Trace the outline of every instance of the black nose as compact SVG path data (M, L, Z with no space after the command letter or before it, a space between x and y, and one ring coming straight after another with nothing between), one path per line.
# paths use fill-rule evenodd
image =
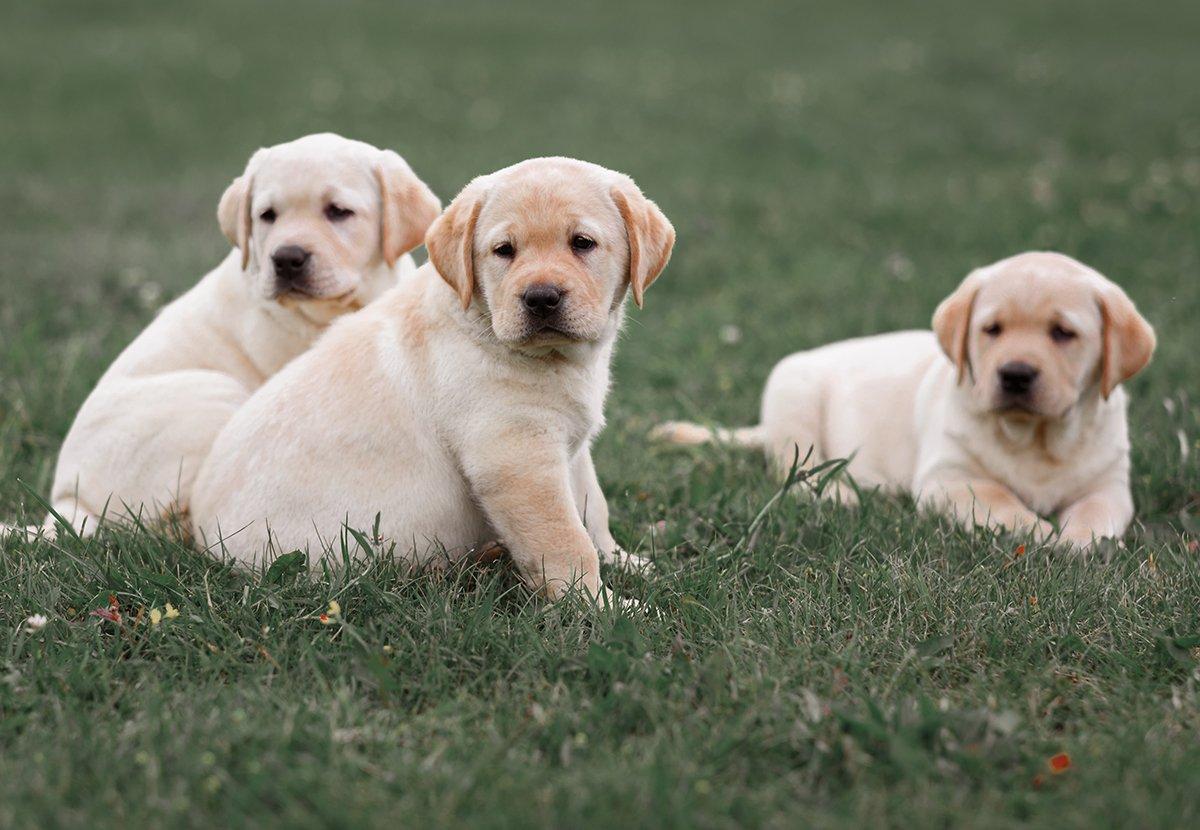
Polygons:
M998 373L1001 387L1004 392L1011 394L1024 394L1029 391L1040 372L1037 368L1027 363L1019 361L1012 361L999 366Z
M282 279L294 279L303 275L311 256L309 251L297 245L287 245L276 249L271 258L274 265L276 275Z
M545 284L535 284L526 289L522 296L522 302L529 313L537 317L546 317L556 312L562 297L562 291L556 286Z

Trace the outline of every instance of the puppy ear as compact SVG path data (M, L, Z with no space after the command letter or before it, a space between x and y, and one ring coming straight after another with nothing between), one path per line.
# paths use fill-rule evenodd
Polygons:
M1110 284L1099 294L1098 301L1102 322L1102 334L1100 379L1102 396L1106 400L1116 387L1135 375L1149 363L1156 345L1156 338L1153 328L1137 310L1131 299L1116 284Z
M664 269L670 257L676 237L675 231L672 225L655 203L646 198L631 179L624 179L612 187L611 195L625 223L629 247L629 282L635 304L641 309L645 291Z
M464 310L469 307L475 289L474 268L474 240L476 224L484 201L485 193L482 186L474 182L464 189L441 215L434 220L424 238L430 261L441 276L458 294Z
M395 152L385 149L375 171L381 194L381 244L383 256L389 267L393 267L400 256L420 245L431 224L441 212L441 202L424 182L418 178L407 163Z
M240 249L242 253L242 270L246 268L249 262L250 250L249 242L251 227L252 175L246 173L233 180L220 199L217 214L222 231L231 244Z
M974 302L982 281L980 271L974 271L966 277L957 289L939 304L933 316L932 327L942 349L955 366L957 371L957 381L961 383L970 367L968 348L970 325Z

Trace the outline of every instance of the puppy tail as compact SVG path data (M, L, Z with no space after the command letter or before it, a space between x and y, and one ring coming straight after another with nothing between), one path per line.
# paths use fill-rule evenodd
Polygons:
M31 540L41 536L45 539L54 539L54 525L49 523L45 525L37 524L30 524L23 528L17 525L0 522L0 540L8 536L23 536L27 539Z
M53 517L49 517L44 525L16 526L0 522L0 540L9 536L22 537L28 540L33 540L39 537L54 541L57 535L57 529L53 521Z
M752 449L762 449L765 444L764 434L761 426L742 427L738 428L708 427L696 423L679 421L670 421L659 425L652 430L650 436L652 440L681 445L698 445L708 443L724 443Z

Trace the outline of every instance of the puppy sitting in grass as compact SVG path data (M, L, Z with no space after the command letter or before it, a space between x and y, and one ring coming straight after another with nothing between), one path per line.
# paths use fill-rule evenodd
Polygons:
M672 225L628 177L591 164L563 158L532 159L470 182L425 237L431 261L365 311L336 324L322 340L259 390L224 428L197 480L192 509L195 538L248 564L275 552L306 549L315 555L340 542L346 527L378 533L373 542L419 564L444 554L454 559L497 537L503 540L527 585L555 599L573 584L597 599L602 591L598 560L621 554L608 529L608 509L593 467L590 445L602 426L611 357L629 292L637 303L666 264L675 240Z
M101 516L158 520L168 513L188 510L192 482L220 428L257 387L310 345L334 318L360 308L396 283L400 273L416 271L408 251L418 246L441 208L438 200L397 153L324 133L257 151L221 198L217 213L222 231L236 248L193 288L165 308L117 358L83 404L61 448L50 499L53 509L80 534L93 533ZM52 535L56 518L50 516L43 530Z
M792 355L777 364L766 383L759 426L724 431L676 421L659 426L656 436L675 443L694 444L717 440L764 449L777 468L785 471L812 448L811 463L848 457L848 471L860 485L913 494L920 504L943 510L965 524L994 524L1047 537L1058 532L1062 540L1085 548L1101 537L1121 537L1133 517L1125 394L1120 385L1146 366L1156 345L1154 331L1119 287L1087 266L1061 254L1030 251L974 271L935 311L932 332L912 331L851 340ZM832 482L831 496L850 503L857 493L843 482ZM1042 517L1057 515L1058 530Z

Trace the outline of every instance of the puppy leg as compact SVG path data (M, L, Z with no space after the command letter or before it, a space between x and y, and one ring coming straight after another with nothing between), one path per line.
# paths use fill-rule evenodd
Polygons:
M602 591L597 550L582 521L571 486L571 473L566 448L546 441L544 431L531 427L473 436L460 458L474 493L528 585L551 599L558 599L573 585L578 585L591 596L599 600Z
M77 531L94 532L102 512L106 521L127 521L134 516L153 523L174 510L187 510L193 481L221 428L249 396L249 391L232 377L211 370L186 370L158 375L123 379L98 389L84 404L61 449L50 503Z
M802 368L792 370L788 378L778 377L778 369L773 374L764 393L761 424L762 443L769 462L778 477L783 479L795 463L804 469L821 463L826 460L822 439L822 420L824 407L822 395L824 385L822 376Z
M1100 538L1118 538L1123 535L1134 514L1132 499L1127 481L1119 479L1086 495L1064 509L1060 515L1061 539L1065 542L1085 550Z
M609 512L606 499L598 481L589 447L584 447L576 456L571 465L572 489L579 514L598 552L601 562L626 567L644 568L649 566L649 560L641 556L629 553L622 549L611 535L609 524Z
M1054 528L1023 504L1011 490L1000 483L986 479L985 478L937 480L928 482L920 489L919 504L948 513L966 527L998 525L1016 532L1032 531L1038 538L1047 538L1054 533Z
M89 538L97 532L100 521L100 515L87 507L74 498L56 498L52 505L55 512L66 520L79 538ZM47 517L40 530L44 538L55 539L58 534L58 520L52 515Z
M858 494L848 482L839 478L827 483L822 494L822 498L848 508L856 508L859 504Z

